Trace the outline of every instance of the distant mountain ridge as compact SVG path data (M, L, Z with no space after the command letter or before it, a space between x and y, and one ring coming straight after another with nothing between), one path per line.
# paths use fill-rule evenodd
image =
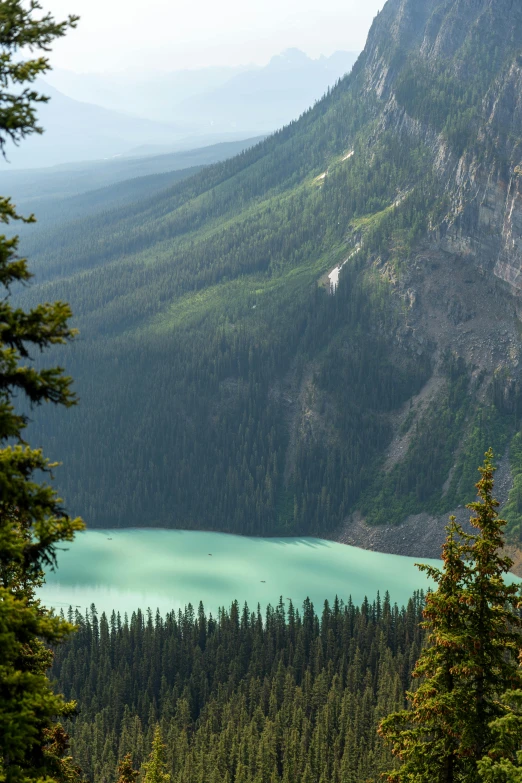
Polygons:
M288 50L273 58L266 67L203 69L203 73L193 72L166 74L142 75L141 80L126 82L122 76L77 75L61 71L48 73L45 80L38 80L36 86L51 101L39 108L40 121L46 132L44 137L31 136L21 148L11 148L8 155L11 166L24 169L123 156L159 155L227 141L233 142L258 135L265 135L286 124L304 111L352 67L356 53L343 52L313 60L298 50ZM0 172L8 167L0 162Z
M168 177L169 173L192 169L192 174L198 168L233 156L259 142L261 137L256 138L222 143L160 155L119 157L106 160L84 161L34 169L25 169L19 170L8 167L2 173L2 185L22 210L34 210L41 216L42 205L50 199L69 198L125 182L127 189L135 188L136 198L145 195L146 189L140 192L140 185L145 177Z
M202 131L273 131L297 117L350 70L358 56L357 52L341 51L314 60L298 49L288 49L272 58L266 66L247 65L235 68L215 68L167 73L137 74L127 77L123 74L77 74L61 71L51 72L48 77L51 84L71 97L92 102L137 116L152 118L156 121L179 124Z
M0 170L12 167L28 168L50 166L71 161L100 159L121 155L137 145L145 141L174 146L179 139L186 137L188 128L173 124L161 123L146 119L134 117L95 104L78 101L64 95L44 80L38 79L35 84L37 90L50 98L49 103L40 105L38 113L40 123L45 130L45 136L33 135L27 139L22 147L7 149L8 164L2 161Z
M49 452L65 459L60 484L72 507L94 525L165 525L258 534L318 533L348 540L357 525L359 544L372 545L372 526L409 524L412 555L429 545L420 528L439 529L446 514L473 498L476 468L489 445L502 457L499 486L513 540L520 540L522 525L521 343L519 278L522 267L522 159L522 6L509 0L389 0L372 25L366 46L351 73L295 122L231 160L211 166L157 196L73 225L25 247L35 262L41 284L24 296L71 300L83 341L66 352L67 366L76 379L83 405L63 418L53 413L33 433ZM329 294L328 274L342 264L337 291Z
M297 49L289 49L271 59L267 66L251 71L244 71L232 77L223 85L212 90L186 99L179 104L180 115L185 116L195 122L211 123L213 128L227 129L244 127L248 116L248 129L267 132L283 126L300 115L352 68L358 54L351 52L337 52L329 57L323 57L313 60Z

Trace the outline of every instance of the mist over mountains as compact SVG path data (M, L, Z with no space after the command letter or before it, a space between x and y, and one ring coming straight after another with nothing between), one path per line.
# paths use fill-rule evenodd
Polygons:
M350 70L359 52L339 51L328 57L313 59L298 49L290 48L275 56L264 66L251 65L207 68L169 72L126 72L102 74L92 73L79 74L61 69L51 72L47 77L48 82L69 97L139 116L144 116L159 122L192 123L194 115L201 121L214 127L272 130L294 119L321 97L325 91ZM284 109L280 104L283 95L287 103ZM248 100L248 113L243 104Z
M126 156L156 155L195 148L226 141L234 141L271 132L295 119L316 101L350 69L356 58L356 52L341 52L314 60L298 50L290 49L275 57L264 67L210 68L169 73L117 74L79 74L58 70L51 73L36 86L52 99L39 109L39 118L46 135L30 137L20 148L10 149L8 157L12 168L44 167L76 161L87 161ZM0 171L7 169L5 163L0 163Z

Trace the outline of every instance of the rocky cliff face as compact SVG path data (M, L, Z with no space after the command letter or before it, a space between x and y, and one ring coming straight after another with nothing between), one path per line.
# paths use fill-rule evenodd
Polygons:
M383 470L387 472L402 462L415 435L415 429L436 405L444 389L442 359L449 351L461 357L471 373L470 397L481 402L491 398L492 385L497 384L500 403L508 410L516 408L522 376L520 322L522 315L522 4L513 0L390 0L374 22L364 54L364 92L375 96L379 105L375 140L387 130L423 141L429 152L429 163L438 185L443 208L394 284L407 308L406 323L395 339L408 342L413 351L428 344L434 355L434 373L423 390L395 417L393 438ZM346 542L404 554L436 556L447 515L418 515L407 518L402 526L385 530L366 527L362 516L355 514L338 534ZM507 449L502 463L500 497L506 502L512 479ZM467 119L452 136L452 113ZM461 439L468 437L473 424L471 415ZM446 492L453 476L451 471L441 492ZM454 509L461 520L467 515L464 509ZM445 100L437 107L439 95L445 93ZM456 462L463 443L455 451Z
M489 300L493 294L492 284L499 281L504 295L502 308L512 321L513 308L521 309L522 273L522 4L509 0L445 0L434 4L432 0L390 0L375 20L365 52L365 88L384 102L379 121L380 130L389 129L422 139L431 152L431 163L447 205L441 220L433 225L421 253L439 254L441 263L446 264L451 256L451 268L440 284L451 288L443 291L445 301L452 298L451 274L455 274L453 302L449 302L450 321L468 321L477 315L477 298L466 285L459 284L459 269L474 267L484 279L484 295ZM469 90L469 134L462 150L449 143L447 130L439 128L444 119L433 122L426 111L411 112L402 95L408 61L411 69L425 69L427 83L444 81L448 88L447 113L453 112L454 84ZM422 89L423 84L412 79L410 72L408 90ZM466 114L465 98L457 110ZM418 260L410 267L414 275L419 266ZM475 69L483 67L483 74L477 74Z
M391 0L375 21L366 52L366 87L386 102L381 124L425 138L432 151L432 164L439 176L451 206L441 224L433 227L433 241L439 240L439 248L457 257L471 260L483 271L506 283L509 291L518 298L522 289L522 146L522 5L512 0L447 0L437 3L427 0ZM447 136L428 120L410 115L397 96L397 83L401 81L403 61L413 54L429 75L436 76L443 70L445 77L472 86L477 91L473 98L480 106L475 127L464 150L458 155L448 143ZM477 62L484 65L484 78L478 81L474 72Z

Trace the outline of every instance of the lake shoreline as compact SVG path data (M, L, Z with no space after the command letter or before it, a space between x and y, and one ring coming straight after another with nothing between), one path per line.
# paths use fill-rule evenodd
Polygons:
M255 541L301 540L312 539L327 541L369 552L415 558L440 559L442 542L445 536L443 524L438 532L440 541L432 545L417 542L405 534L412 529L407 523L392 527L367 525L360 517L345 523L339 530L328 533L314 533L286 535L280 534L260 536L238 533L220 529L155 526L98 527L86 526L86 532L111 532L118 533L130 531L148 532L149 531L185 534L190 533L201 533L214 534ZM417 524L429 518L427 514L421 514L415 520Z
M110 530L115 531L159 531L216 533L248 539L296 539L316 538L372 552L414 558L440 559L450 513L435 516L424 512L419 514L409 516L401 525L391 526L372 526L367 524L359 513L350 516L341 527L330 533L311 533L307 535L289 535L255 536L207 528L174 528L161 526L145 527L134 526L113 528L101 527L86 527L91 531ZM512 545L506 545L505 552L515 562L510 572L522 578L522 548ZM474 533L469 523L470 511L464 507L460 507L451 512L467 533Z

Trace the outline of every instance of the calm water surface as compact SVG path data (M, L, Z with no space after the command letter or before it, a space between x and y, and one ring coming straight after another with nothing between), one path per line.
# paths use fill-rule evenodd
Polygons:
M128 529L115 531L93 530L80 534L67 550L59 553L59 570L47 574L47 583L39 592L45 603L58 609L72 605L83 610L94 602L100 611L132 612L138 608L159 608L162 613L202 601L206 610L215 614L219 606L228 606L236 598L243 604L246 599L251 608L277 603L280 596L291 599L298 607L307 596L319 610L325 599L332 601L336 595L346 601L350 595L356 604L366 596L372 601L379 590L382 597L387 589L393 601L402 604L418 589L427 589L430 583L415 566L418 559L372 552L315 538L249 538L217 533L167 530Z

